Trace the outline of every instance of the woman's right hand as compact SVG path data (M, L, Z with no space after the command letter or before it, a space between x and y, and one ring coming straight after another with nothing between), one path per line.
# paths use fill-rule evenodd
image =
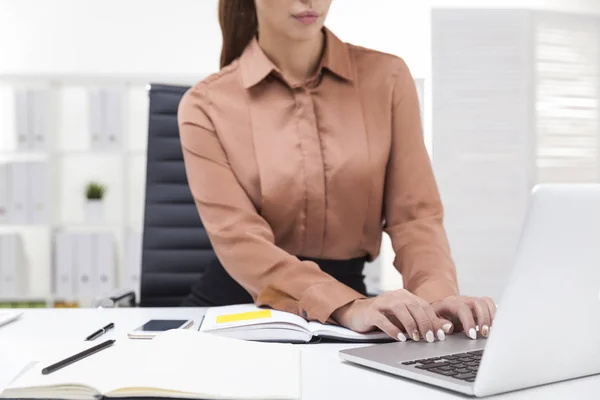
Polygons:
M402 289L385 293L373 298L356 300L336 310L332 316L338 323L354 331L364 333L379 328L393 338L404 342L409 337L418 342L422 338L432 343L437 335L438 340L445 340L445 334L450 333L454 326L448 321L438 317L429 303L406 290Z

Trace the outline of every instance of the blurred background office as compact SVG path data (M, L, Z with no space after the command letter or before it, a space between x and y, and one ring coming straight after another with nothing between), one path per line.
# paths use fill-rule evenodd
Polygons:
M139 292L149 115L149 83L190 86L218 69L221 40L215 0L0 0L0 307L32 306L49 307L87 306L116 289L130 288ZM600 182L600 0L334 0L326 25L344 41L402 56L414 74L421 99L424 132L446 209L446 224L463 293L499 299L510 273L530 189L539 182ZM384 237L381 256L366 267L368 289L373 293L402 287L401 278L392 265L393 255L388 238Z

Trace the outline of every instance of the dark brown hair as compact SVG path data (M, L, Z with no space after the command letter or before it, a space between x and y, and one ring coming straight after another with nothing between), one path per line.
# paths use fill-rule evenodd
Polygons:
M254 0L219 0L219 20L221 28L223 41L220 62L221 69L240 56L249 42L257 31L258 24Z

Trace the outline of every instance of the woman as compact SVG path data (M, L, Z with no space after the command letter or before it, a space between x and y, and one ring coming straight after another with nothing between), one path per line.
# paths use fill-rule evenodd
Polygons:
M482 335L487 337L496 309L491 299L459 296L456 275L442 221L444 213L426 149L423 144L418 100L414 81L405 63L398 57L343 43L323 25L332 0L220 0L219 10L223 39L220 71L195 85L185 95L179 106L179 126L189 184L203 222L219 260L194 287L186 305L209 306L251 302L298 314L309 320L336 323L362 333L378 328L398 340L444 340L447 333L461 329L475 340L477 324ZM395 265L402 275L405 288L367 299L362 273L365 262L378 256L383 230L389 234L396 254Z

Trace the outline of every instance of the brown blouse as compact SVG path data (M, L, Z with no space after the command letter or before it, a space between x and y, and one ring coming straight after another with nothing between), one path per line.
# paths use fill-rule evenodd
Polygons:
M347 259L366 256L372 259L378 255L383 231L389 234L396 254L395 265L403 277L405 288L431 302L458 293L456 276L443 223L443 210L430 162L423 140L417 91L408 67L401 58L344 43L325 28L325 52L316 75L302 85L291 86L261 49L256 38L249 44L240 58L198 83L186 93L179 106L179 126L189 184L203 222L215 251L226 271L250 293L257 303L325 322L337 308L363 296L324 272L313 261L300 261L296 256L320 259Z

